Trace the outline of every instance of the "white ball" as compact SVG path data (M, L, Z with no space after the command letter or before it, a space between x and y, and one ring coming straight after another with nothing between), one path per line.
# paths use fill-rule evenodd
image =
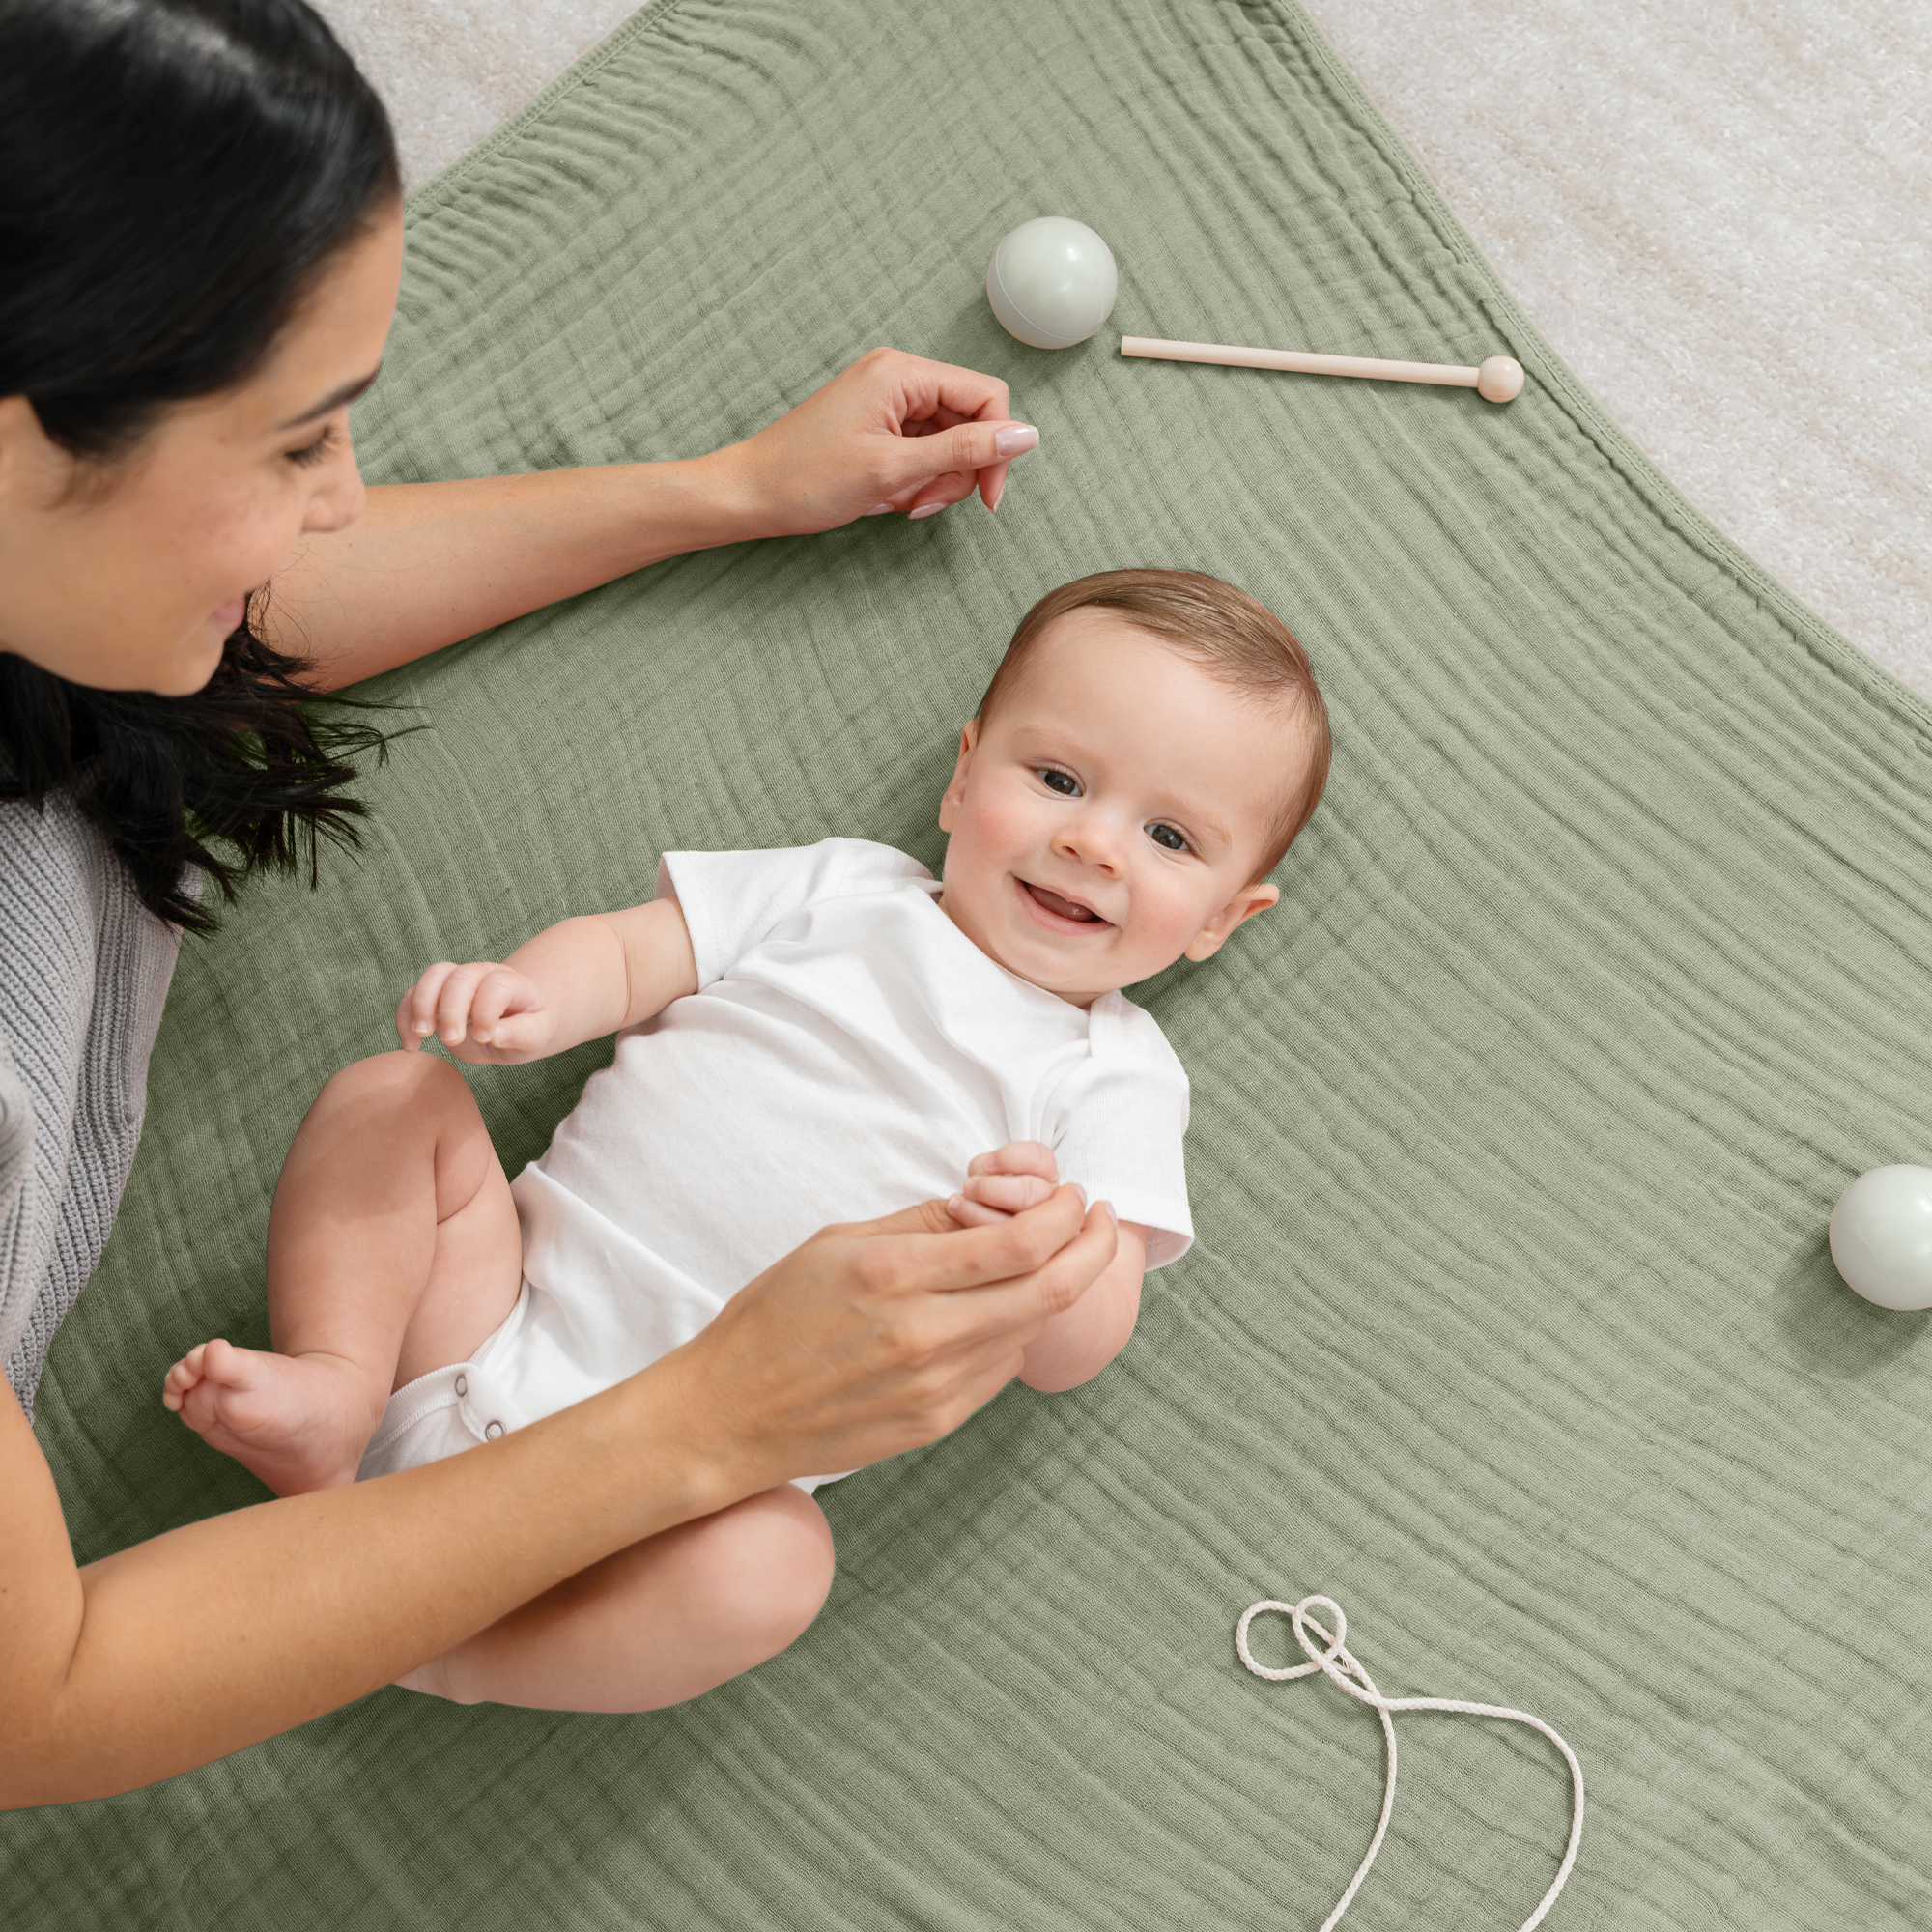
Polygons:
M1065 348L1088 338L1104 324L1115 302L1118 287L1117 266L1107 243L1094 230L1066 216L1042 216L1024 222L1002 239L992 255L987 273L987 297L995 316L1009 332L1031 346L1046 349Z
M1877 1168L1858 1178L1840 1196L1830 1221L1830 1251L1841 1276L1858 1293L1875 1304L1894 1310L1920 1310L1932 1305L1932 1168L1900 1163Z

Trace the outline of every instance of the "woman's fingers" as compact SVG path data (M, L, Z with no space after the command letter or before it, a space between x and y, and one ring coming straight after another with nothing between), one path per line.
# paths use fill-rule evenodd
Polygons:
M931 513L979 488L989 508L998 504L1009 461L1038 441L1037 429L1012 420L1007 385L995 377L881 348L865 355L777 421L719 456L741 473L741 482L770 535L824 530L888 509Z
M854 1467L936 1439L955 1427L1018 1372L1026 1346L1052 1316L1072 1305L1114 1258L1117 1230L1104 1205L1087 1212L1078 1189L1065 1186L1033 1208L981 1227L960 1229L942 1201L928 1201L881 1220L826 1229L734 1295L701 1333L664 1360L691 1400L693 1437L709 1437L723 1462L740 1461L763 1484L817 1470Z
M888 1218L826 1231L826 1237L849 1240L856 1243L855 1265L861 1287L879 1297L943 1294L1033 1275L1079 1235L1088 1214L1083 1191L1071 1185L1059 1188L1038 1206L971 1230L958 1230L945 1202L927 1202Z
M946 1205L949 1215L958 1227L967 1228L992 1225L1008 1217L1006 1210L979 1202L963 1191L950 1198Z
M952 470L923 484L914 492L907 510L909 519L917 520L931 516L973 494L979 479L974 472Z
M918 486L917 501L940 506L967 494L977 484L989 509L997 507L1009 460L1038 445L1038 430L1025 423L1005 420L996 422L969 422L924 436L896 438L896 446L886 453L883 496L891 496L910 485ZM957 480L956 494L946 494L944 485Z

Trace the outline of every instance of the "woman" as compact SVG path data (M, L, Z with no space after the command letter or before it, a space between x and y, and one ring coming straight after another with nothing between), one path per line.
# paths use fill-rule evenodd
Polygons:
M266 1504L173 1532L78 1571L25 1411L53 1332L98 1260L138 1132L146 1063L179 938L258 866L315 861L317 836L349 825L345 740L305 717L299 702L664 556L754 535L814 531L887 509L928 515L975 491L996 507L1009 457L1036 442L992 379L875 351L756 438L699 460L363 492L347 438L346 406L374 381L397 292L402 238L394 152L381 104L303 0L0 0L0 1351L20 1403L0 1399L0 1804L104 1796L196 1765L371 1690L630 1548L808 1471L862 1464L944 1435L1007 1381L1044 1318L1073 1300L1112 1257L1112 1223L1066 1188L997 1227L960 1232L934 1203L881 1223L829 1230L748 1286L696 1341L608 1394L472 1452L394 1478Z

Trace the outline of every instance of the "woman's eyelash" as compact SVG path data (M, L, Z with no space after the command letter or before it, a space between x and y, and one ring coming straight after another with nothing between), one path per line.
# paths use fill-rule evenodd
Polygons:
M292 462L304 467L320 464L334 449L339 439L339 432L334 424L329 424L310 444L285 453Z

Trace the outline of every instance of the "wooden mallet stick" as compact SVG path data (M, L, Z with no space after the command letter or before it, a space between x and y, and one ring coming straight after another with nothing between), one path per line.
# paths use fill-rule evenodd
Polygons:
M1125 356L1198 362L1242 367L1395 381L1472 388L1487 401L1503 404L1518 396L1524 384L1524 371L1520 363L1507 355L1492 355L1473 367L1122 336L1120 352Z

